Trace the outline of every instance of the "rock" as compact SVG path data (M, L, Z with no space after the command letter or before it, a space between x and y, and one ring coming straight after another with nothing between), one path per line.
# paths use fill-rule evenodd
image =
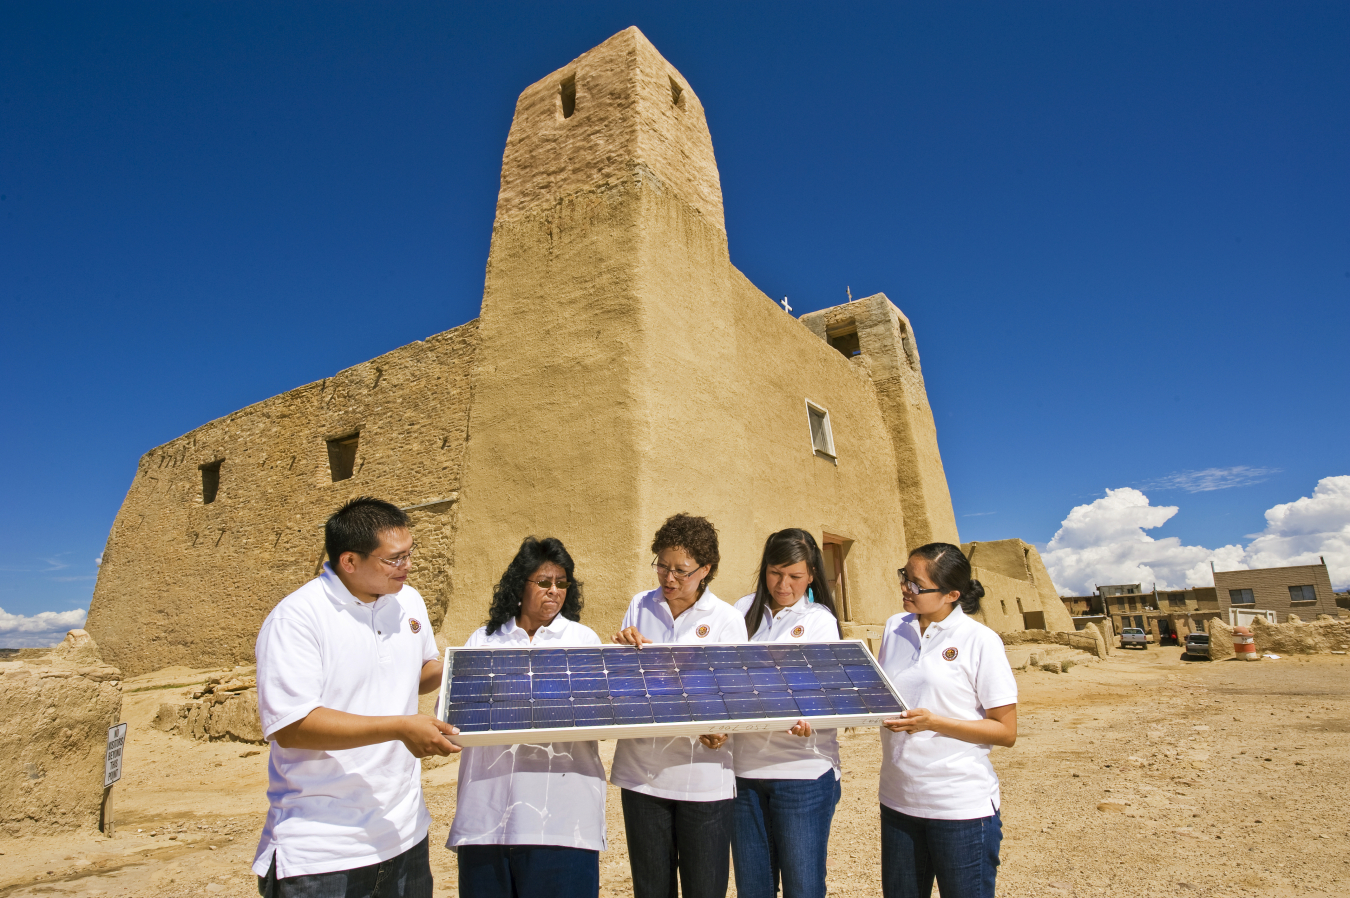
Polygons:
M1049 661L1040 665L1040 669L1047 672L1058 673L1063 673L1062 661Z
M1126 809L1124 804L1113 802L1101 802L1097 804L1096 809L1103 812L1119 812L1123 813Z
M1210 659L1216 661L1220 661L1235 658L1233 629L1221 620L1214 618L1207 623L1208 632L1210 637Z
M265 744L258 709L256 688L251 687L239 692L213 692L197 700L180 703L166 703L161 705L152 723L155 728L201 741L232 741L257 744Z
M6 663L0 675L0 779L0 822L10 833L37 833L96 828L99 823L108 728L120 720L122 697L119 671L104 664L94 641L83 630L75 630L57 648L40 659Z

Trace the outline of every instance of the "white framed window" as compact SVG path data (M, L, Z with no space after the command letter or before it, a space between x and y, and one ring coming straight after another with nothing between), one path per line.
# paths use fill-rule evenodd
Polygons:
M837 460L828 411L806 399L810 437L813 452L833 460Z

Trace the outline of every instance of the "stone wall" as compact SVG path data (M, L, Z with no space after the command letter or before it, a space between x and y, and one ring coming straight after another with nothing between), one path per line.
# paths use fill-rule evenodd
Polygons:
M176 664L198 668L253 661L253 645L264 617L279 600L316 574L323 559L323 522L340 504L359 495L373 495L410 507L418 544L409 581L425 595L433 624L439 624L453 587L455 521L469 411L469 374L478 350L475 321L220 418L144 455L107 542L87 624L110 661L131 675ZM334 482L327 440L358 434L352 477ZM202 466L218 464L218 489L212 502L205 502Z
M1106 658L1109 653L1109 648L1100 631L1095 627L1090 627L1082 631L1055 631L1032 629L999 633L1005 646L1014 646L1034 644L1052 644L1065 646L1087 652L1098 658Z
M1350 651L1350 621L1336 619L1326 615L1307 623L1291 613L1286 623L1272 624L1260 618L1253 619L1251 626L1258 653L1289 654L1313 654Z
M202 688L195 691L190 701L178 703L162 703L151 724L154 728L203 741L229 741L265 744L259 715L256 682L256 667L237 668L231 673L209 677Z
M981 610L975 617L999 633L1033 629L1075 632L1073 621L1059 596L1036 548L1018 539L967 543L961 547L971 563L973 576L986 588Z
M0 804L0 828L12 835L97 827L101 808L108 728L119 722L122 702L121 673L103 662L92 639L82 630L75 630L55 649L38 658L0 662Z

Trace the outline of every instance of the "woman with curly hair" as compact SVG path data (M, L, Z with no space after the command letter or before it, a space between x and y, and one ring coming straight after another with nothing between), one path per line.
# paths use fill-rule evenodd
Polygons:
M465 747L461 757L455 815L446 845L458 854L459 893L476 896L549 895L553 898L595 898L599 889L598 852L606 847L605 777L596 741L584 742ZM578 622L583 604L581 584L575 579L574 562L559 539L527 537L495 588L488 621L470 636L465 647L556 648L597 645L602 642L594 631Z
M727 889L735 782L732 754L725 734L709 734L698 738L666 737L619 740L611 770L611 782L620 787L635 898L724 898ZM634 596L613 641L641 648L644 644L675 643L698 645L746 641L745 620L730 606L707 590L720 562L716 529L705 518L677 513L658 529L651 548L658 587Z
M824 898L826 891L826 860L831 823L840 795L840 757L835 728L816 729L801 719L788 731L739 733L733 738L737 789L732 846L739 898L775 898L781 881L783 898ZM743 614L753 642L797 643L839 641L841 635L819 545L808 531L790 528L771 534L764 545L755 592L736 602L736 610Z
M993 745L1012 747L1017 737L1017 687L999 635L969 615L978 610L984 590L958 546L936 542L913 550L900 574L905 612L886 621L878 661L909 709L883 723L880 787L883 898L929 898L935 878L943 898L993 898L1002 836L999 781L988 757Z

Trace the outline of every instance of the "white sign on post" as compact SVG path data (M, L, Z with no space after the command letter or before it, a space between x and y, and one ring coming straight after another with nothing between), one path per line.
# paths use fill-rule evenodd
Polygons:
M107 735L107 750L105 764L105 788L109 788L122 778L122 757L127 727L125 722L109 728Z

